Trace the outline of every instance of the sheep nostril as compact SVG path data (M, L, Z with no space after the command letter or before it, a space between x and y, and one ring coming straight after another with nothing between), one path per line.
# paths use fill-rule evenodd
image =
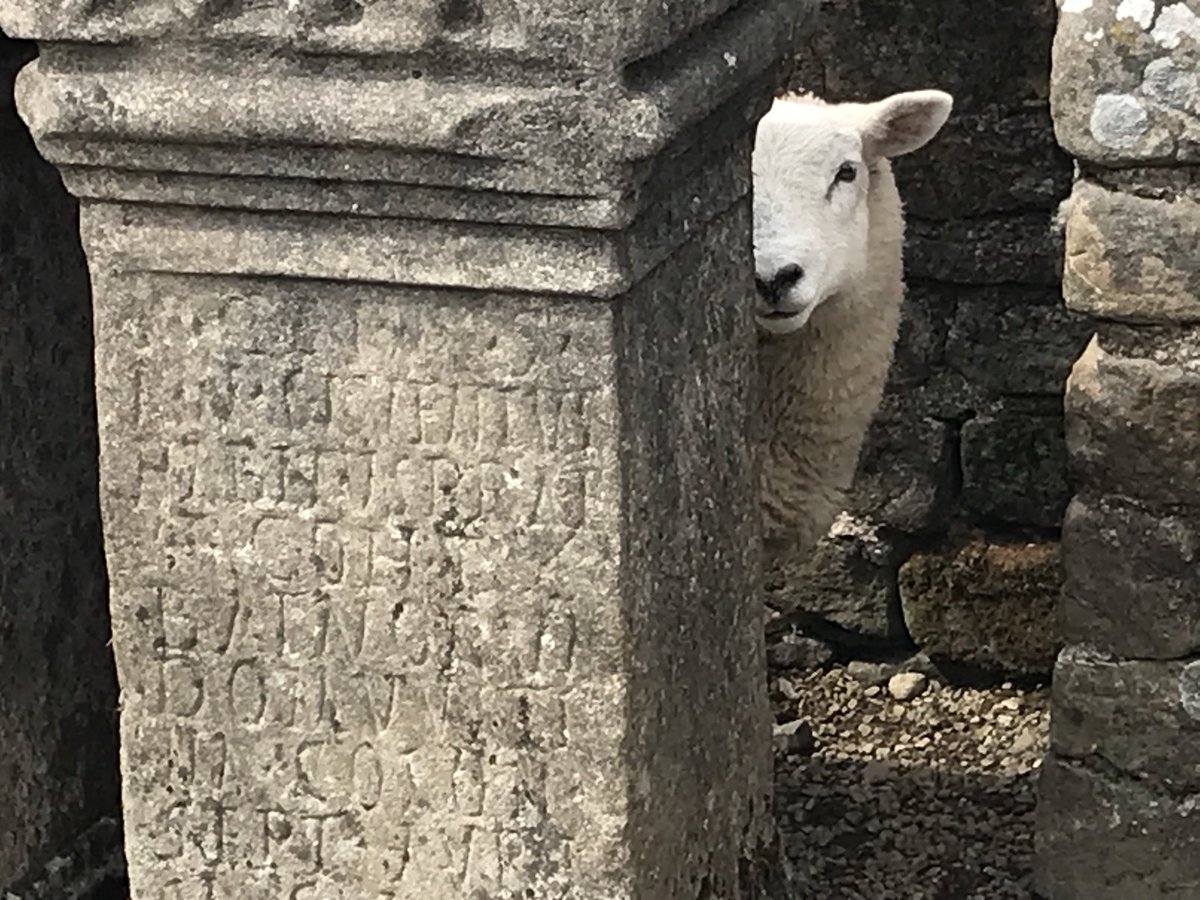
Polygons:
M773 280L773 287L778 291L783 291L793 286L803 278L804 274L803 268L796 264L790 264L780 269L776 274Z

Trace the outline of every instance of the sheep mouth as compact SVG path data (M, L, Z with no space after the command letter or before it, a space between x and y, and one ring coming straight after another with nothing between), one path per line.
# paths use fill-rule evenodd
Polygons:
M786 311L775 310L765 313L761 313L760 316L765 319L776 320L785 320L793 318L801 314L802 310Z

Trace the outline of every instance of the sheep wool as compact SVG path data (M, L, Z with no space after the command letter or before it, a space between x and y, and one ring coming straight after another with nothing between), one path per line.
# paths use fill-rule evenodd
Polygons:
M753 159L756 320L758 324L759 407L755 435L759 443L764 534L769 544L786 545L791 553L807 553L830 529L853 479L865 435L881 398L896 339L903 295L904 212L889 158L916 150L934 137L949 117L953 99L939 91L914 91L873 103L828 104L808 94L779 96L759 125Z

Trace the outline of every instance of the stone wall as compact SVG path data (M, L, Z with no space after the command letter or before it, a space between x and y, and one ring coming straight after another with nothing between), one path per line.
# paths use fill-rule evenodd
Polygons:
M117 691L109 640L106 579L98 507L96 414L93 388L92 321L87 273L78 233L78 211L53 168L42 160L12 104L12 82L18 68L33 56L33 46L0 36L0 895L24 899L74 897L115 860L118 833Z
M43 151L79 198L95 296L102 487L121 709L124 808L131 889L138 900L448 900L761 898L785 895L771 815L771 740L764 665L757 503L748 435L753 353L749 158L755 124L780 82L799 3L716 0L566 0L182 5L163 0L67 7L52 0L15 0L0 7L0 22L41 42L41 58L18 81L18 102Z
M1042 772L1037 883L1047 900L1190 900L1200 892L1200 818L1196 813L1200 766L1200 377L1200 15L1200 3L1065 0L1054 49L1053 107L1058 138L1080 165L1067 226L1065 293L1069 307L1091 316L1097 333L1072 371L1067 392L1067 439L1076 491L1064 523L1063 548L1066 582L1060 617L1068 646L1055 667L1051 751Z
M924 149L895 163L908 214L906 265L909 288L889 388L866 445L849 510L810 562L783 561L771 580L771 604L783 612L804 611L809 627L830 623L840 639L879 647L905 645L909 637L934 657L1017 673L1048 672L1058 645L1053 626L1053 605L1061 583L1057 540L1068 495L1062 416L1063 381L1090 333L1085 319L1064 309L1059 288L1062 246L1054 214L1071 187L1071 162L1055 143L1048 103L1050 48L1056 18L1053 0L978 5L952 1L841 0L825 3L797 58L791 85L836 100L877 99L899 90L938 86L955 95L955 112L941 135Z

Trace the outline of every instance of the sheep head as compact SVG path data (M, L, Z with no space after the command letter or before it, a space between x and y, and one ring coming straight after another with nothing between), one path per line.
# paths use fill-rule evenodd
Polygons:
M781 335L800 330L820 303L850 288L864 273L869 262L870 192L880 161L917 150L933 138L947 121L953 98L939 90L900 93L878 102L827 104L809 95L779 96L758 126L753 162L756 319L762 330Z

